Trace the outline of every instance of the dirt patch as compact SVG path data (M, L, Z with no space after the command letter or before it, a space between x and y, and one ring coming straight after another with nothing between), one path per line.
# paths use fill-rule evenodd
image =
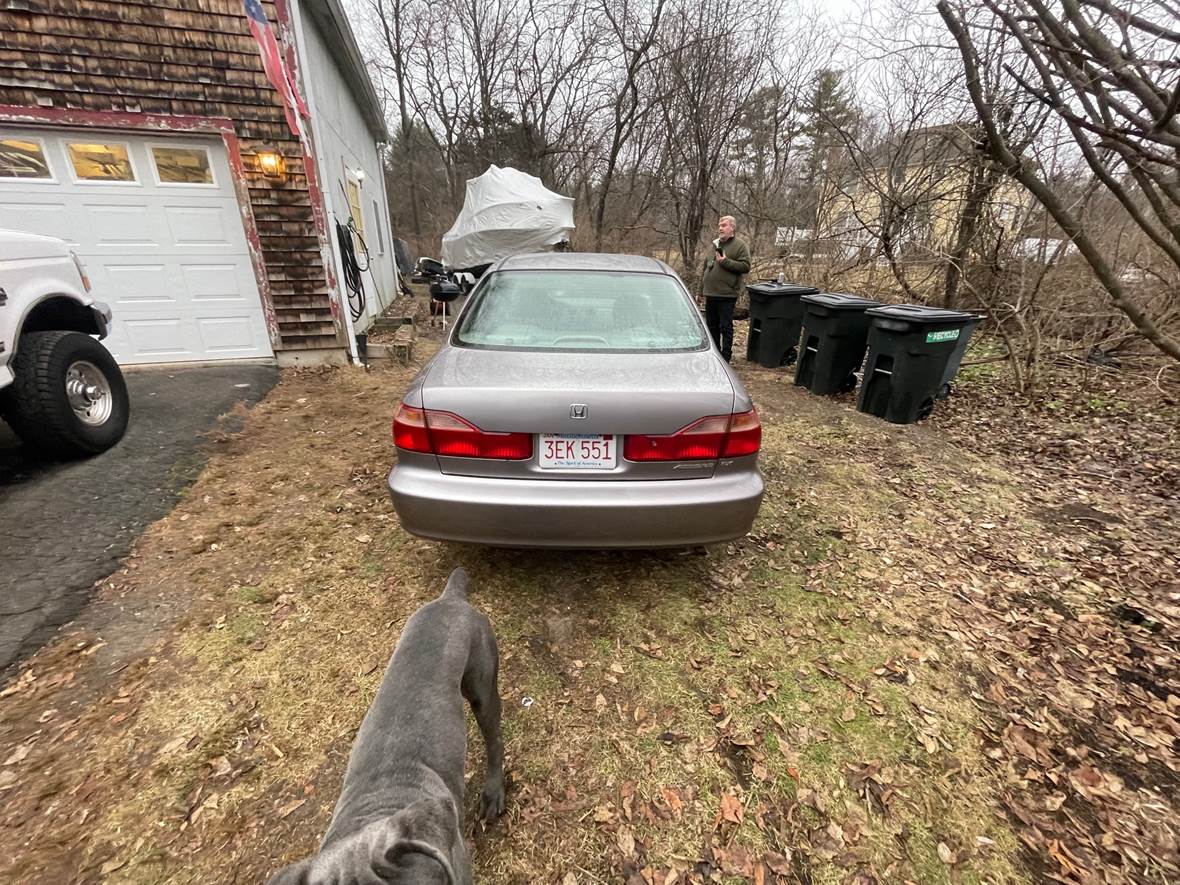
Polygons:
M409 317L414 320L415 332L417 340L436 343L442 340L447 331L452 327L454 305L448 306L447 330L443 330L443 319L429 293L429 285L420 283L410 284L411 295L399 294L383 313L388 317ZM392 343L396 340L396 331L370 328L368 341L375 344Z

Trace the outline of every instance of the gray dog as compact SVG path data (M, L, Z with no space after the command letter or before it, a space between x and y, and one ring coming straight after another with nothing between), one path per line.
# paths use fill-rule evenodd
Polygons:
M376 696L355 740L338 803L318 854L280 870L267 885L383 885L389 883L465 885L473 880L462 825L466 732L463 698L470 703L486 745L488 767L479 814L488 821L503 813L505 804L500 699L497 688L498 652L490 621L467 602L468 575L458 568L451 575L441 597L425 605L408 620Z

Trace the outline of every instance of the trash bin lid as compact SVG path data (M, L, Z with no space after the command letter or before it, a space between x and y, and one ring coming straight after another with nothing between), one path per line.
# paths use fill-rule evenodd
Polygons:
M815 287L801 284L785 283L779 283L775 281L761 281L747 285L747 290L760 295L775 297L792 296L799 296L817 293L820 291Z
M877 301L843 293L815 293L802 296L802 300L807 303L819 305L837 310L862 310L880 307L881 303Z
M866 311L869 316L903 320L919 324L947 324L956 323L963 324L980 319L975 315L964 312L911 304L887 305L874 307Z

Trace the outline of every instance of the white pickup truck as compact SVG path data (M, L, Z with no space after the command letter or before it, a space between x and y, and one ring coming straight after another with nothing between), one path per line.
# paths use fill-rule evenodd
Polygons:
M125 432L130 412L126 386L118 365L98 339L105 338L112 315L108 306L90 297L90 284L82 264L62 240L0 229L0 415L32 452L59 457L76 457L97 454L116 444Z

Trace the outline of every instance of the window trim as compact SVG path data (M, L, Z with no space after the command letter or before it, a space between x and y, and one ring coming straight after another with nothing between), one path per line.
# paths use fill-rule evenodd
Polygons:
M217 172L215 158L210 146L202 143L145 141L144 145L152 171L155 187L172 188L218 190L221 184ZM212 181L208 182L163 182L160 177L156 157L154 151L158 148L164 149L201 150L205 152Z
M386 255L386 251L385 238L381 224L380 212L377 199L373 197L372 201L374 213L373 222L374 220L374 228L378 241L378 255L382 257Z
M352 223L353 248L359 254L363 253L372 256L368 240L368 230L365 223L364 214L364 196L363 183L349 166L345 157L341 157L341 163L344 173L343 194L345 201L345 211ZM352 212L353 208L350 198L349 190L350 186L355 186L357 195L357 211L359 218L353 216Z
M363 188L362 183L356 176L352 170L346 168L345 177L345 202L349 217L362 237L368 232L363 215ZM353 216L353 206L351 202L349 190L349 186L356 186L357 204L356 208L359 218Z
M17 132L0 132L0 140L14 140L34 142L39 146L49 174L47 178L36 178L0 175L0 181L39 184L45 185L61 183L60 179L55 173L47 143L44 137L39 135L24 135Z
M137 165L131 143L115 139L105 139L101 137L101 133L96 133L97 137L87 141L63 137L60 141L73 184L84 186L130 186L143 187L142 175ZM126 149L128 162L133 176L133 180L88 179L79 177L71 154L70 147L76 144L101 144L120 145Z

